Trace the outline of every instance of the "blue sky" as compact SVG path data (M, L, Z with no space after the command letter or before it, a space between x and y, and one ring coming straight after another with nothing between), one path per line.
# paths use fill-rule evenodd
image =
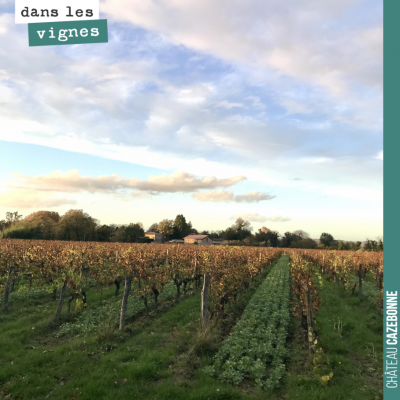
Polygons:
M83 209L104 223L142 222L145 226L183 213L197 229L225 229L238 215L248 219L256 230L264 225L280 232L303 229L316 238L323 232L330 232L338 239L361 240L382 236L382 5L379 1L339 0L287 2L274 0L228 1L195 1L171 0L147 1L109 0L100 2L100 18L108 18L109 43L101 44L28 48L27 26L14 24L13 2L0 0L0 215L17 209L24 215L45 208L63 213L71 208Z

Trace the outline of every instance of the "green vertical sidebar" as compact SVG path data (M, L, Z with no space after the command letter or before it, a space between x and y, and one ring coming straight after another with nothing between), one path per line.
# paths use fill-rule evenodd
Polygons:
M384 302L384 325L383 384L384 400L400 400L400 383L398 379L399 354L398 333L398 296L400 289L400 239L398 235L398 230L400 226L400 183L399 179L400 167L400 0L384 0L384 290L383 294Z

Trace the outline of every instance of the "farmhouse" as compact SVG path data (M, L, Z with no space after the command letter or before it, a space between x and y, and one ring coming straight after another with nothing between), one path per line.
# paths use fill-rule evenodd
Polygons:
M189 235L185 237L184 238L184 243L187 244L196 244L196 243L200 245L211 245L213 244L213 240L207 235Z
M164 239L164 235L156 232L145 232L145 237L147 237L154 240L154 243L163 243Z

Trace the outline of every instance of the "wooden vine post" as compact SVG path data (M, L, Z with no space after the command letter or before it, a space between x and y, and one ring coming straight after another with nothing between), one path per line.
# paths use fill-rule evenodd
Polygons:
M69 279L67 274L65 274L65 276L63 284L61 291L60 298L56 313L55 318L55 320L58 320L59 316L60 316L63 305L64 302L66 289L68 282Z
M314 337L312 327L312 305L311 294L311 290L309 285L307 285L306 301L307 321L307 338L309 350L310 353L311 351L311 346L313 345Z
M312 327L312 310L311 293L310 286L307 286L307 322L309 327Z
M363 268L362 264L360 264L359 269L359 297L361 300L362 296L362 276Z
M125 284L122 302L121 309L119 330L123 330L125 327L125 322L127 306L128 298L130 293L131 287L132 277L130 276L126 276L125 279Z
M12 290L12 286L14 278L14 273L15 269L14 267L10 267L8 273L8 277L6 285L3 303L2 307L2 311L6 311L8 310L9 302L9 297Z
M197 270L197 254L195 251L194 262L194 287L196 291L198 288Z
M204 274L204 280L201 298L201 323L203 327L204 327L207 322L207 312L208 300L209 280L209 274L208 272Z

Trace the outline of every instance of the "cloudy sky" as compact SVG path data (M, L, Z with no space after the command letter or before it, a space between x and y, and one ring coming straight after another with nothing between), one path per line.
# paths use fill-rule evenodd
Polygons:
M329 232L339 239L362 240L382 235L382 147L382 2L377 0L192 0L100 0L100 17L108 20L109 43L29 48L27 26L14 24L14 1L0 0L0 219L6 211L18 211L25 216L35 211L46 209L63 213L72 208L82 209L103 223L142 222L146 227L165 218L173 219L181 212L198 229L226 229L239 215L249 220L255 229L265 226L281 232L303 229L317 239L322 232Z

